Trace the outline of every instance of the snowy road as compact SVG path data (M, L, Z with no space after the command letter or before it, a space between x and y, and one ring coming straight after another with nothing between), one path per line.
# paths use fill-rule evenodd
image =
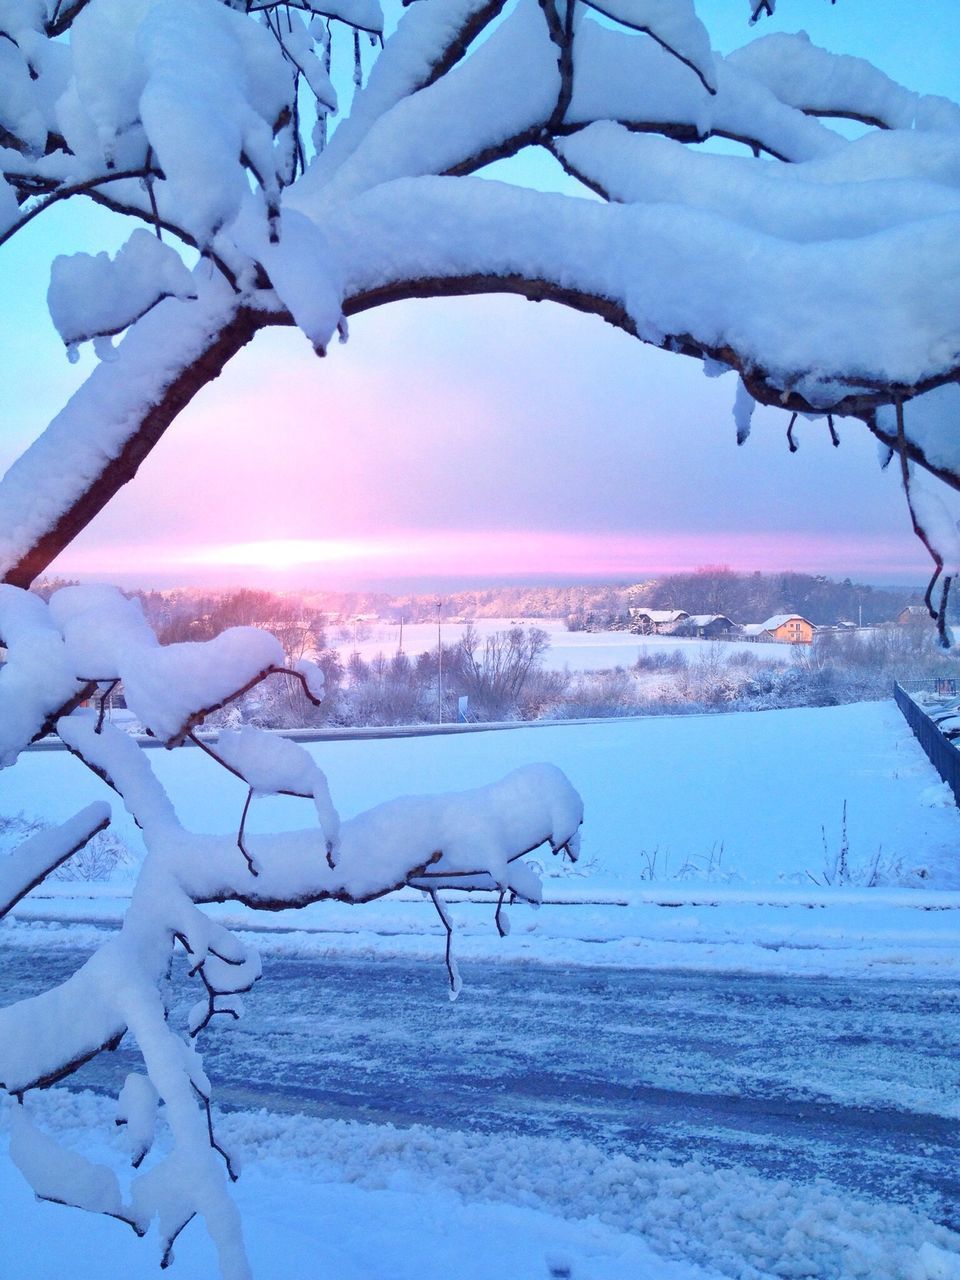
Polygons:
M265 977L248 998L244 1021L207 1032L204 1057L221 1105L488 1132L588 1139L608 1150L741 1167L796 1183L820 1179L870 1199L905 1204L957 1229L960 1225L960 1017L960 989L954 984L719 976L528 965L468 964L465 991L456 1005L446 999L442 966L414 962L273 957L265 956ZM41 954L20 946L0 949L0 1004L65 976L78 964L82 953L61 947ZM122 1050L77 1073L78 1084L105 1088L129 1069Z

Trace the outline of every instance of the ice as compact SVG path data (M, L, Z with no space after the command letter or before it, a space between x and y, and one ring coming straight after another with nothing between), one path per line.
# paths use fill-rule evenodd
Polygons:
M750 435L753 415L756 403L744 384L743 380L739 378L736 389L733 413L736 429L736 435L737 443L742 445Z

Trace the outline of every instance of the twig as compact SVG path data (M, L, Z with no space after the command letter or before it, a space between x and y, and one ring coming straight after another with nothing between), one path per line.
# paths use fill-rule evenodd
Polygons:
M102 731L105 717L106 707L106 703L108 699L120 683L120 679L116 678L108 683L107 687L100 697L99 702L99 712L95 732L99 735Z
M455 999L461 990L462 984L457 964L452 952L453 925L445 905L434 888L430 888L428 892L439 917L446 931L445 962L449 979L451 999Z
M242 814L237 837L237 844L247 863L250 873L255 877L259 875L259 871L253 859L245 847L243 840L243 836L245 824L250 805L254 794L254 788L251 786L248 791Z
M793 430L799 416L798 412L794 412L791 417L787 430L786 436L789 450L792 454L798 451L798 446L793 435Z

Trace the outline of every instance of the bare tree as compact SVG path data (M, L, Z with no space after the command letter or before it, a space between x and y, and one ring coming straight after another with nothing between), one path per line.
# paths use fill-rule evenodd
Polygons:
M519 626L495 632L481 639L472 623L466 629L454 651L452 669L449 673L450 683L460 692L467 695L484 718L502 718L516 713L530 679L540 668L542 656L549 647L549 636L541 628L531 627L525 630Z

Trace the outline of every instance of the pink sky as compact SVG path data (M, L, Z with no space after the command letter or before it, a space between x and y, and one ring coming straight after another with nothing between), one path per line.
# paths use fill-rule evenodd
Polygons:
M424 579L555 579L559 580L640 579L649 574L682 571L704 564L722 563L738 571L804 571L845 578L852 563L867 581L889 577L908 583L924 572L919 556L903 557L899 541L811 536L801 541L791 534L730 535L722 540L678 535L648 536L493 530L396 531L388 537L347 538L340 540L285 539L168 547L136 544L73 552L59 563L61 572L122 578L127 581L306 584L343 584Z
M705 379L698 363L647 349L596 319L515 299L476 298L391 306L353 318L349 343L318 361L301 335L286 331L261 335L180 417L134 479L52 567L52 572L98 574L137 583L266 579L357 584L386 579L509 577L630 577L715 562L749 570L802 569L872 582L922 583L930 572L927 557L912 535L894 469L880 473L875 443L860 423L840 423L841 449L832 449L822 423L798 424L799 454L786 452L786 415L758 410L748 445L736 448L732 420L733 378ZM2 333L7 392L0 435L0 471L44 427L93 363L89 351L71 367L45 310L49 263L53 253L117 248L127 229L95 208L55 206L4 250L4 280L18 304ZM914 88L958 96L954 0L929 0L925 25L878 15L875 0L846 0L843 5L783 6L767 30L804 21L813 39L840 50L861 51ZM701 0L721 49L749 39L744 10L726 0ZM542 156L518 177L546 187L568 183ZM281 555L262 546L280 541L297 544Z
M788 454L783 415L758 411L751 441L737 449L731 415L734 379L706 380L695 362L650 351L600 323L556 308L497 298L391 308L356 319L350 343L321 362L292 331L264 335L185 411L129 484L52 568L59 573L105 576L130 583L243 582L352 586L425 580L631 578L718 562L743 570L795 569L869 581L921 582L927 574L925 554L912 536L895 475L878 470L876 445L859 422L841 424L842 448L832 449L822 423L799 424L800 453Z

